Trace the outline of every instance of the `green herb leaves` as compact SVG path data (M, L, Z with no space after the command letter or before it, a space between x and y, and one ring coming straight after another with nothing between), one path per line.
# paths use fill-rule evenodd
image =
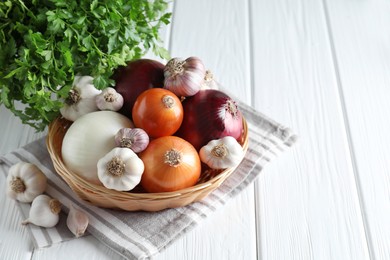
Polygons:
M26 124L33 126L40 131L57 116L62 105L61 99L65 98L71 86L75 75L89 75L95 78L94 83L97 88L102 89L114 84L112 76L115 69L131 60L141 58L150 48L157 55L163 58L169 59L168 52L160 46L161 42L158 32L162 24L168 24L170 19L170 13L166 13L167 3L163 0L148 1L140 0L93 1L87 0L7 0L0 3L0 103L8 108ZM24 109L16 108L16 100L24 104Z

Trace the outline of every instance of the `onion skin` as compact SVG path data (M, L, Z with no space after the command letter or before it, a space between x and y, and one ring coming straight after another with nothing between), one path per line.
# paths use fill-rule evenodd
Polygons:
M187 98L183 101L184 117L180 129L175 134L191 143L195 148L198 151L211 140L219 139L226 136L231 136L238 140L242 137L243 129L242 115L233 100L227 95L221 91L212 89L207 89L205 90L200 90L196 95Z
M183 108L180 99L172 92L168 90L160 88L154 88L143 92L137 99L133 107L132 116L135 126L142 129L152 138L173 135L179 128L183 119Z
M153 139L148 146L140 155L141 160L144 162L145 168L141 180L141 186L148 192L154 193L178 191L179 190L194 186L197 182L201 173L201 162L198 153L190 143L176 136L166 136ZM174 153L178 152L180 158L179 162L174 160L170 161L166 158L167 152L174 150ZM174 159L178 157L171 157ZM175 164L173 166L170 162Z
M79 175L91 183L99 185L102 185L97 174L97 161L116 147L114 135L122 128L133 128L134 126L131 120L125 116L113 111L98 111L89 113L79 118L69 127L64 137L61 149L62 158L67 168L74 173Z
M115 88L117 92L123 96L124 100L124 104L119 112L124 115L131 119L132 117L132 109L135 102L138 96L144 91L151 88L162 88L164 85L164 69L165 65L157 61L149 59L137 59L139 60L132 61L125 67L121 67L114 75L114 79L116 83Z

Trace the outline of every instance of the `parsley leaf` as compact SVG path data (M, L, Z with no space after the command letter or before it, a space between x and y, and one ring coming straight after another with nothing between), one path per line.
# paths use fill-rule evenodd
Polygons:
M90 75L95 78L94 83L97 88L101 89L114 85L112 75L115 69L131 60L140 58L152 49L156 55L168 59L170 54L162 47L158 32L161 25L169 23L171 16L167 11L167 1L163 0L146 1L134 0L101 1L95 0L20 0L16 1L6 0L0 2L0 105L4 105L25 123L41 131L58 115L62 104L59 100L66 96L76 75ZM22 110L15 106L17 100L26 106Z

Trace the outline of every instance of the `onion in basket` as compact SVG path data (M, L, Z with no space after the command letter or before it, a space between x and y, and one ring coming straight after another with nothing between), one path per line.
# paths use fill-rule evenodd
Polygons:
M238 140L242 136L243 130L242 115L235 101L222 91L211 89L207 89L201 90L198 93L191 97L186 98L183 102L184 118L179 130L175 134L191 143L198 150L212 140L219 139L226 136L231 136Z
M141 179L141 184L146 191L151 192L167 192L180 190L195 185L199 178L201 171L201 163L197 152L191 144L181 138L173 136L164 136L151 141L146 149L140 155L140 157L144 163L145 169Z
M114 136L121 128L134 128L133 124L130 119L116 112L110 111L97 111L85 115L76 120L69 128L64 137L62 147L62 157L65 164L69 170L81 176L85 179L92 183L101 185L97 173L97 161L104 156L116 146Z
M115 87L116 91L122 95L124 99L124 103L122 108L119 112L130 118L132 117L132 110L134 103L139 95L144 91L153 88L162 88L164 85L164 65L158 61L147 59L140 59L129 62L127 66L118 69L114 75L114 79L116 84Z

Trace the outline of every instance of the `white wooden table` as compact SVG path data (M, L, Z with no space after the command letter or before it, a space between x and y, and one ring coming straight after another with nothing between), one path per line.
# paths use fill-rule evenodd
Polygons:
M335 259L390 259L390 2L383 0L212 0L177 0L172 5L173 16L171 25L161 33L173 57L199 56L213 72L220 83L249 104L281 123L292 128L300 137L298 145L270 164L255 183L184 237L177 241L155 259ZM44 249L34 250L28 232L20 224L21 218L14 202L6 198L3 193L0 197L0 259L119 259L119 256L90 236ZM3 107L0 107L0 155L45 135L23 125ZM5 178L0 176L2 186Z

